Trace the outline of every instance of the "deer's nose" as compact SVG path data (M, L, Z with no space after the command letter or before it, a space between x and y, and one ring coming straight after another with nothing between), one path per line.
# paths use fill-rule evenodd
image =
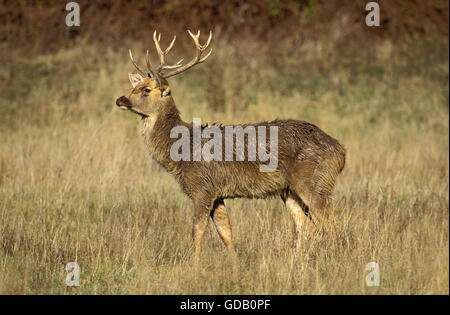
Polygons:
M132 105L128 98L124 96L120 96L116 101L116 105L120 107L132 108Z

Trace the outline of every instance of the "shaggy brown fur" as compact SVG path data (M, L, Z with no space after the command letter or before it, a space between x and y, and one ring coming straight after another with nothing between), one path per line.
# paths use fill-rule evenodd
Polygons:
M262 162L236 161L184 161L174 162L170 156L170 148L177 139L170 138L170 130L177 126L186 126L190 131L192 145L193 125L183 121L171 95L167 81L163 79L161 89L153 78L143 78L129 94L120 98L116 102L121 108L130 110L142 117L142 133L145 143L154 159L176 178L184 192L194 201L194 218L193 235L195 252L193 258L198 259L201 241L208 223L208 217L211 216L219 234L226 246L233 252L233 245L231 235L231 227L223 200L227 198L245 197L250 198L262 198L278 195L283 199L294 220L298 236L304 223L315 217L328 232L332 228L333 214L331 195L337 175L342 171L345 163L345 150L339 142L326 134L316 126L307 122L294 120L277 120L255 124L254 126L278 126L278 168L273 172L261 172L259 167ZM244 145L247 154L247 140ZM223 134L224 126L219 126ZM202 143L209 141L202 138Z

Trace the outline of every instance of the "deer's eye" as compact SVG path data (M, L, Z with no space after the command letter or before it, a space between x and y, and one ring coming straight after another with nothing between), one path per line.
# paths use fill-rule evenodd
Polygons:
M144 92L149 93L152 91L148 88L146 88L145 87Z

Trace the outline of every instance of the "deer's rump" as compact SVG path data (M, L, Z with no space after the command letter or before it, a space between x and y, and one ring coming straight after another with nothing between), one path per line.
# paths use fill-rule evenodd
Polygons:
M225 161L225 140L222 149L222 159L218 161L185 162L183 166L185 175L183 179L184 187L201 186L206 191L219 198L235 198L239 197L262 198L274 195L278 195L290 186L295 185L302 181L307 185L313 185L314 178L334 178L343 169L345 162L345 150L341 144L314 125L304 121L292 120L277 120L273 121L239 126L244 128L251 126L255 127L256 133L256 141L258 141L260 132L266 132L265 142L266 152L272 154L271 159L276 158L276 167L271 171L261 171L261 166L269 164L270 160L263 161L260 156L256 154L256 160L249 161L249 151L253 149L247 133L243 144L245 156L244 160L237 160L239 148L233 145L233 161ZM270 127L277 126L277 149L275 155L270 145L271 140L270 133ZM222 137L225 139L225 128L231 126L218 126L222 133ZM234 145L238 141L234 133L233 138ZM209 140L202 140L203 145ZM258 142L256 147L261 146Z

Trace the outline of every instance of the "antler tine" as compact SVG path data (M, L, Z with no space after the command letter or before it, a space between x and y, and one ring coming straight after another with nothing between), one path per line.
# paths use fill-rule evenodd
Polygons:
M198 61L198 65L199 64L205 61L211 54L213 50L213 48L211 48L209 52L203 57Z
M137 64L134 60L131 49L129 49L129 52L130 58L133 64L138 71L144 76L146 76L145 70L144 72Z
M161 71L164 70L175 69L181 67L182 65L181 63L183 62L184 58L183 58L178 61L178 62L173 65L165 65L161 67Z
M147 69L149 74L152 78L156 77L154 72L153 72L150 60L149 51L148 49L146 52L146 61Z
M206 44L204 45L202 45L199 43L200 29L196 35L194 35L189 29L188 31L189 35L192 37L195 43L196 47L202 51L204 51L209 45L211 41L212 37L212 31L210 31L210 34Z
M200 31L201 30L198 31L196 35L194 35L189 29L188 32L189 34L193 40L196 47L196 54L194 58L188 63L182 66L175 70L163 76L167 78L176 75L185 71L192 67L205 61L211 54L212 52L212 48L205 56L201 57L202 54L206 49L209 45L212 39L212 31L210 31L209 37L205 45L201 45L199 41Z

